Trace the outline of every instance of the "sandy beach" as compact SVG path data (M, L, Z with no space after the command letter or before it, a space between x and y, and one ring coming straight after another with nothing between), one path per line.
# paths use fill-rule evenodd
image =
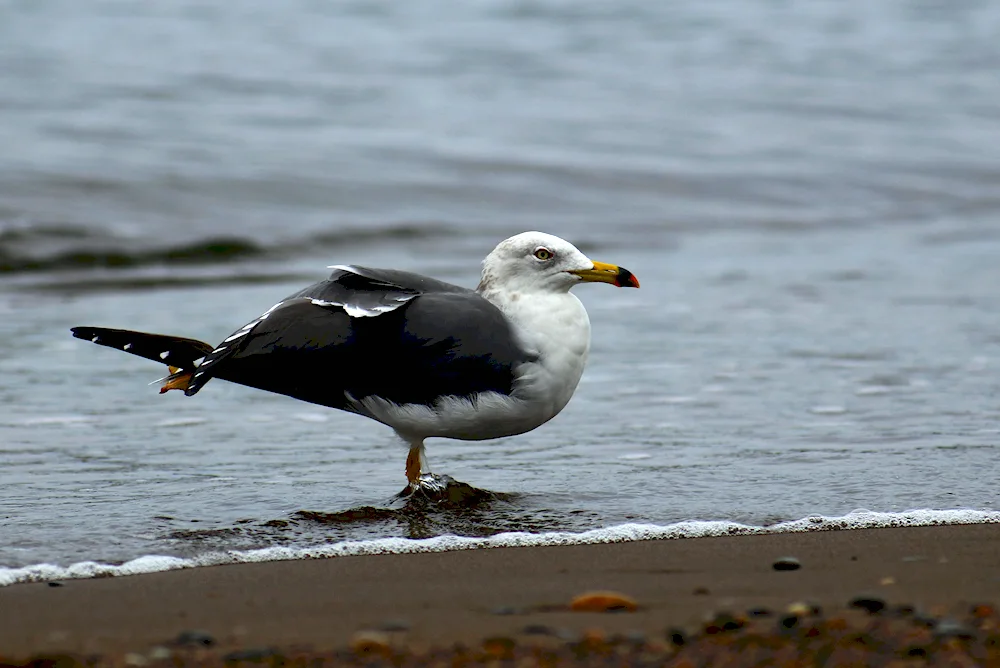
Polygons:
M849 602L861 596L885 605L878 618L917 616L932 638L941 619L965 620L978 603L986 634L994 623L989 602L1000 601L1000 574L997 564L1000 524L985 524L689 539L598 545L495 549L426 554L371 556L211 567L126 577L15 585L0 589L0 658L14 662L45 655L66 654L137 664L196 648L201 660L241 657L248 650L318 653L386 645L415 649L454 646L480 647L486 638L505 647L541 641L572 643L588 638L628 638L667 650L679 631L692 643L717 618L776 632L786 615L864 626L873 617ZM571 611L573 598L590 591L615 591L638 605L637 611L614 614ZM776 570L773 565L782 558L793 558L796 570Z

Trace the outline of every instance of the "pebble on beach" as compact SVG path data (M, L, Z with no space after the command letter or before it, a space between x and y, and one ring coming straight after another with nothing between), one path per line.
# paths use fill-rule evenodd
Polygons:
M849 603L849 607L864 610L870 614L874 615L882 612L886 605L885 601L879 597L861 595L854 597Z
M214 637L206 632L198 630L188 630L180 633L174 640L172 644L181 647L210 647L215 645L216 641Z
M799 570L801 567L801 562L794 557L783 557L774 561L772 568L777 571L790 571Z
M507 637L497 636L484 639L482 646L483 652L490 658L500 660L510 660L513 656L514 651L516 644L514 640Z
M384 633L376 631L358 631L351 639L350 646L355 654L366 656L375 655L385 655L390 651L391 647L389 639Z
M378 630L391 633L394 632L404 632L410 630L411 625L407 620L401 619L387 619L379 625Z
M608 591L596 591L582 594L574 598L570 604L570 610L578 612L634 612L638 610L638 605L635 600L621 593Z
M521 633L525 635L532 635L545 636L556 635L556 631L548 626L540 624L528 624L522 628Z

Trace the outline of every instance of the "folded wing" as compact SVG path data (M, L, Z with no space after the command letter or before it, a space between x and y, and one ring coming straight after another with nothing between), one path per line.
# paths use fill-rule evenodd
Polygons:
M440 396L466 396L488 391L510 394L516 366L531 357L519 348L510 326L498 309L473 291L412 273L339 266L330 278L290 296L235 332L207 355L196 370L185 394L192 395L213 377L341 409L354 410L352 400L375 396L397 403L433 404Z

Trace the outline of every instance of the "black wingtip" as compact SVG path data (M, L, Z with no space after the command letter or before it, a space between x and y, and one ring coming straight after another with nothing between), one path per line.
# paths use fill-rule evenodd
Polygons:
M192 339L168 335L153 334L128 330L89 326L79 326L69 329L75 338L89 341L98 345L115 349L153 361L187 370L193 370L197 365L195 361L209 353L213 348L210 344Z

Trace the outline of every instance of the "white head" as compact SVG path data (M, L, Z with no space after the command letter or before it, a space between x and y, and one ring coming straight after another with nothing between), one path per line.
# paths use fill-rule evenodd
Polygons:
M593 261L570 243L558 237L540 232L525 232L501 241L484 260L480 292L501 287L505 290L525 293L534 292L566 292L576 284L585 281L610 283L620 287L639 287L638 282L630 272L617 266Z

